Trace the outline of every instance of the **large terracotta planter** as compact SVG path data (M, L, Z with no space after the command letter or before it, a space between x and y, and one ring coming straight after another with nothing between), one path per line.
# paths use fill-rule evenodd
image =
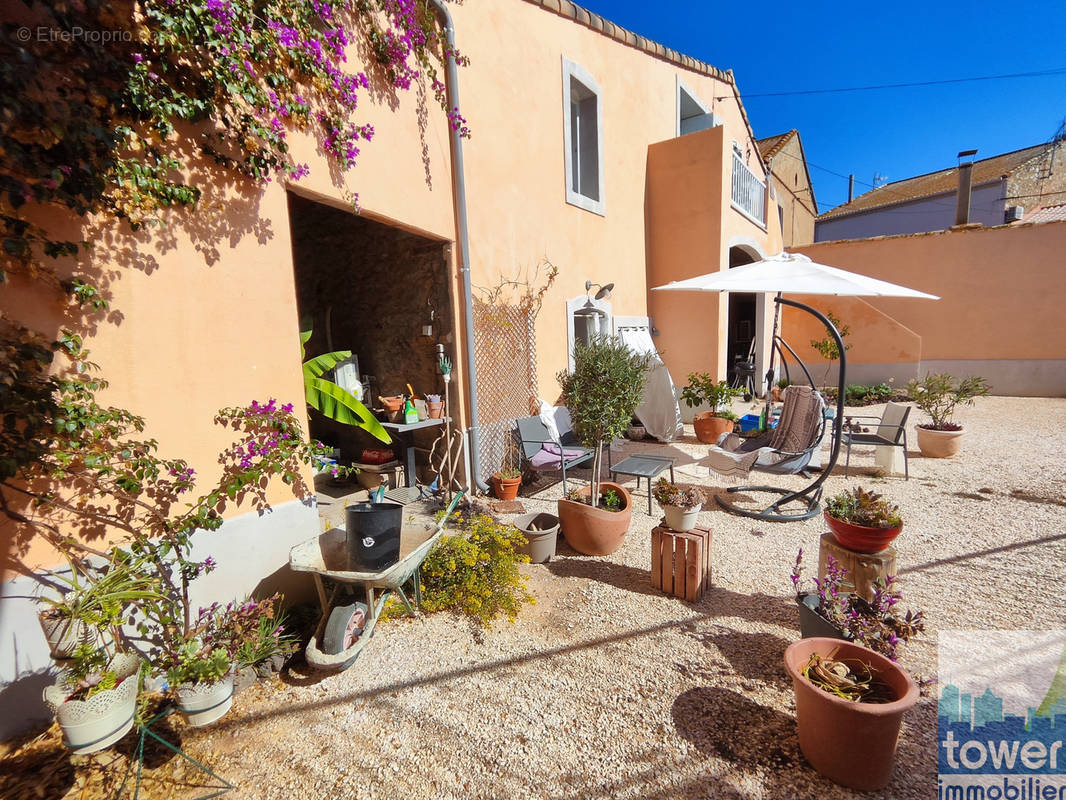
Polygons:
M522 481L521 477L515 478L501 478L498 472L491 477L494 493L498 499L510 501L516 499L520 485Z
M916 684L898 665L873 650L848 642L826 638L808 638L792 644L785 650L784 663L793 683L800 748L810 763L820 774L841 785L861 791L881 789L890 782L902 717L917 701L919 694ZM897 699L890 703L880 704L852 702L828 693L810 683L801 673L813 653L836 660L859 660L868 665L892 690Z
M920 425L916 427L917 437L917 443L923 457L930 458L948 458L953 456L959 451L961 447L964 430L960 429L956 431L942 431L924 427Z
M841 546L854 552L872 554L880 552L887 548L902 530L902 524L896 528L877 528L857 525L832 517L828 511L823 511L824 518L833 536Z
M715 416L713 412L704 412L694 416L693 423L695 435L700 442L708 444L716 444L722 433L728 433L734 430L735 422L731 419Z
M622 498L623 507L620 511L614 512L591 506L587 503L562 499L557 502L562 533L572 548L586 555L598 556L611 554L620 547L631 520L632 502L628 491L620 485L605 481L600 483L601 498L611 489ZM587 497L591 490L586 486L581 493Z

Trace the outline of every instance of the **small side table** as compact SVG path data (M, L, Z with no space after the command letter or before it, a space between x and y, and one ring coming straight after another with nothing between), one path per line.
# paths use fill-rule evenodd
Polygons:
M629 456L617 464L610 467L609 471L613 479L616 474L630 475L637 478L637 488L639 489L640 478L645 478L648 482L648 514L652 516L652 502L651 481L664 470L669 468L671 482L674 483L674 458L642 454Z

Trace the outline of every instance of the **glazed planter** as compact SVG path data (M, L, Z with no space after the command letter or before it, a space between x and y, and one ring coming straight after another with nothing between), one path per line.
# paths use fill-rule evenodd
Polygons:
M685 508L669 505L662 506L666 524L671 530L678 532L686 532L692 530L696 525L701 507Z
M700 442L708 444L716 444L723 433L729 433L734 430L735 422L731 419L715 416L714 412L704 412L694 416L693 425L696 437Z
M838 628L818 613L819 598L817 594L797 594L797 602L799 609L799 613L801 637L805 639L815 637L832 638L842 640L850 640L850 635Z
M930 458L948 458L953 456L959 451L961 447L964 430L948 431L936 430L918 425L916 429L917 435L917 443L923 457Z
M60 673L58 682L44 690L43 698L53 712L63 732L64 742L74 755L88 754L106 749L123 737L133 727L138 691L138 657L128 654L119 654L112 659L109 665L120 681L114 689L101 691L86 700L68 700L73 688L68 682L68 672Z
M513 524L527 538L527 544L517 548L517 552L530 556L530 563L546 563L556 553L557 535L560 528L560 523L558 517L547 513L533 512L515 518Z
M621 545L631 520L632 510L631 497L625 488L615 483L604 481L600 483L601 498L611 489L622 498L622 510L615 512L591 506L587 503L562 499L558 501L559 517L563 534L570 546L582 554L596 556L607 555L617 550ZM584 496L589 496L590 488L585 486L581 491Z
M881 789L889 783L893 769L897 742L903 714L915 705L919 695L918 688L909 675L886 657L872 650L852 643L826 638L810 638L791 644L784 653L784 666L792 679L795 696L798 733L801 750L812 766L821 774L840 785L861 791ZM848 701L826 692L810 683L801 673L813 653L837 660L859 660L868 665L879 678L890 687L896 699L889 703L879 704Z
M232 706L234 691L233 675L228 675L220 680L211 683L181 684L176 687L177 708L191 727L201 727L212 723L224 716Z
M833 536L841 546L854 552L869 554L881 552L890 545L902 530L902 524L896 528L878 528L856 525L830 516L829 511L823 511L824 518Z
M492 476L493 491L497 498L503 500L515 500L522 481L521 477L513 478L501 478L499 472Z

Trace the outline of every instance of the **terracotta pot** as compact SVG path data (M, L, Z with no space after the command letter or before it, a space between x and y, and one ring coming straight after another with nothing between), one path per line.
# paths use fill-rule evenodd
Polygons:
M732 432L735 425L735 421L725 418L715 416L713 412L704 412L694 417L693 424L696 437L700 442L708 444L716 444L721 434Z
M607 555L617 550L621 545L631 520L632 510L631 497L625 488L615 483L604 481L600 483L601 498L611 489L622 498L623 506L620 511L614 512L591 506L586 503L562 499L557 502L562 532L567 541L575 550L586 555ZM591 493L588 486L580 491L586 497Z
M404 400L403 396L390 396L388 397L380 397L384 410L391 413L403 410Z
M902 524L897 528L878 528L856 525L830 516L829 511L823 511L824 518L833 536L841 546L854 552L869 554L877 553L887 548L902 530Z
M916 429L917 435L917 443L923 457L932 458L948 458L954 456L961 447L964 430L950 431L935 430L918 425Z
M676 532L686 532L692 530L696 525L701 507L697 506L692 508L686 509L676 506L667 505L662 506L667 527Z
M907 673L883 655L853 643L826 638L810 638L791 644L784 653L784 665L793 682L800 747L810 764L821 774L840 785L862 791L877 790L887 785L891 777L902 716L916 703L919 695L917 686ZM897 700L884 704L851 702L828 693L810 683L801 673L813 652L827 658L862 660L891 688Z
M521 477L515 478L501 478L498 472L491 477L494 493L498 499L505 500L515 500L522 480Z
M443 417L443 408L444 404L443 401L431 402L433 401L426 401L428 418L433 419L438 419Z

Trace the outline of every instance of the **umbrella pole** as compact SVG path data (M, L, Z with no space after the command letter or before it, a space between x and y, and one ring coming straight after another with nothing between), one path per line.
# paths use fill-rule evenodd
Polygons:
M844 347L839 331L824 315L807 305L783 298L779 294L774 303L787 305L806 311L822 322L836 343L840 356L840 367L838 381L838 391L830 457L828 464L823 467L820 475L808 486L794 492L774 487L762 486L730 487L727 491L731 493L749 491L759 491L779 493L784 496L761 511L755 512L740 508L717 497L716 501L726 510L743 516L771 521L797 521L811 518L817 515L822 491L821 486L828 477L836 463L840 449L844 402L846 359ZM782 510L783 505L797 501L806 502L806 508L796 513L789 513Z

